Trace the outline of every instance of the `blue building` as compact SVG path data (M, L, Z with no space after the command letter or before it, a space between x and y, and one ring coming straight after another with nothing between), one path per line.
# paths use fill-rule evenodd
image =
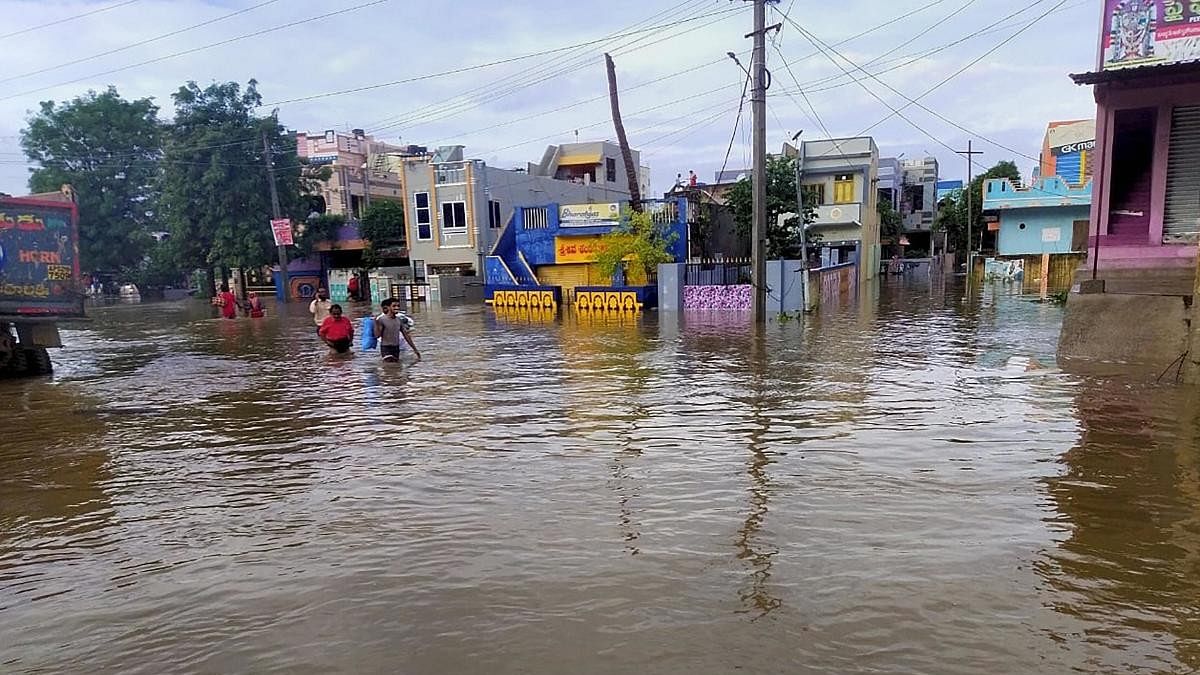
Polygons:
M1030 187L1017 187L1008 179L991 179L985 182L983 208L985 214L994 218L988 229L998 229L997 253L1001 256L1019 256L1078 253L1085 251L1087 245L1092 194L1091 182L1081 185L1069 185L1061 177L1040 178Z
M614 202L585 204L554 204L518 207L484 264L486 273L485 298L492 300L498 291L519 293L523 291L552 294L556 304L573 304L583 291L618 286L631 287L626 291L637 294L637 303L654 303L656 296L651 285L653 280L640 278L638 269L630 269L628 279L606 278L597 268L593 258L604 244L602 237L620 225L627 203ZM676 263L687 261L689 248L689 215L693 210L687 198L643 201L645 209L671 240L670 249Z

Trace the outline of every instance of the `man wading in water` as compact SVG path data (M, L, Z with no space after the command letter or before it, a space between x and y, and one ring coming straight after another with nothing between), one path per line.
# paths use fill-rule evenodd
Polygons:
M381 356L385 362L399 362L401 347L401 336L413 352L416 361L420 361L421 357L410 334L410 330L414 323L409 317L397 314L398 310L398 302L390 298L380 303L383 313L374 319L374 335L379 341Z
M319 329L318 334L329 347L339 354L348 352L353 341L354 331L352 322L347 318L343 316L342 309L339 304L333 304L330 308L330 314Z

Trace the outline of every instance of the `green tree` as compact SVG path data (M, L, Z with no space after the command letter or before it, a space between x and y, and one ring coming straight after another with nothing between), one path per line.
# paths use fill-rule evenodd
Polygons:
M877 200L877 209L879 218L881 238L891 238L895 242L904 231L903 219L901 215L894 207L890 200L881 198Z
M767 160L766 172L767 216L766 248L768 258L796 257L799 253L801 218L790 218L780 225L777 218L781 213L797 213L796 182L796 159L781 155L770 155ZM733 213L739 236L749 239L752 229L753 199L753 184L751 178L743 178L730 191L726 202ZM810 225L815 219L815 195L806 194L804 208L802 213L804 226ZM809 230L809 246L819 244L819 235Z
M365 210L359 224L359 231L362 238L371 242L374 247L379 248L395 245L403 245L405 241L405 210L403 204L398 201L376 199Z
M967 190L958 190L940 201L933 226L934 231L946 232L949 247L958 251L967 251ZM1015 162L1007 160L998 162L981 175L974 177L967 189L971 194L971 208L973 228L972 239L978 247L984 225L982 218L983 186L986 180L996 178L1007 178L1019 184L1021 180L1021 174Z
M161 202L182 266L209 268L215 265L244 268L264 265L275 258L269 222L272 212L263 145L264 131L272 149L277 189L283 216L298 220L307 214L302 192L301 163L297 157L295 143L275 116L257 117L253 112L261 103L256 81L250 80L244 91L236 82L213 84L203 89L191 81L172 95L176 111L165 147Z
M619 267L626 263L634 263L640 266L647 280L652 278L659 264L674 261L670 248L679 236L664 225L654 223L651 213L631 211L625 214L620 224L609 233L601 237L599 250L592 259L602 275L611 278Z
M27 157L40 166L31 170L29 185L32 192L55 192L64 184L70 184L75 190L79 215L81 265L87 270L114 271L139 264L152 241L148 234L154 224L156 205L157 162L162 149L162 126L157 117L158 107L149 99L125 100L112 87L101 93L91 92L64 103L42 102L21 134L21 144Z
M306 258L313 253L316 244L334 239L339 229L345 225L347 219L341 214L323 214L309 217L296 226L295 247L292 251L294 258Z

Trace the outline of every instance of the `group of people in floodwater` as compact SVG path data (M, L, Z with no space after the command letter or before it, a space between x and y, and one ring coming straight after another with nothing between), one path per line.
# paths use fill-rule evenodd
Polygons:
M370 339L364 342L364 348L370 349L370 345L377 344L382 359L387 362L399 362L404 344L411 350L415 361L422 359L410 333L416 322L401 311L401 302L393 298L387 298L381 302L381 313L364 321L365 329L371 331ZM310 303L309 310L317 326L317 334L330 349L339 354L348 352L352 346L355 333L353 322L345 316L341 305L332 302L326 289L320 288L316 298Z
M404 344L411 350L415 361L419 361L421 356L410 333L416 322L401 310L401 302L393 298L382 300L380 314L364 319L364 328L370 331L370 339L363 341L364 349L373 349L377 343L382 359L387 362L399 362ZM342 306L331 301L327 289L319 288L315 298L310 302L309 310L317 327L317 336L333 351L341 355L350 351L355 335L354 323L345 315ZM239 308L250 318L260 318L265 315L262 303L255 292L249 291L245 302L240 302L227 285L223 285L221 290L212 301L225 319L236 319Z
M265 314L261 300L254 291L249 291L246 295L246 302L240 302L232 291L226 283L212 300L212 304L220 309L223 319L236 319L238 310L242 309L247 317L254 318L262 318Z

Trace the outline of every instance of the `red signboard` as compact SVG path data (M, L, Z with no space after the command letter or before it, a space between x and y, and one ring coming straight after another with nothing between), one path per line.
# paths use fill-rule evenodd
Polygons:
M288 219L276 219L270 221L273 235L276 246L285 246L294 245L292 226L292 222Z

